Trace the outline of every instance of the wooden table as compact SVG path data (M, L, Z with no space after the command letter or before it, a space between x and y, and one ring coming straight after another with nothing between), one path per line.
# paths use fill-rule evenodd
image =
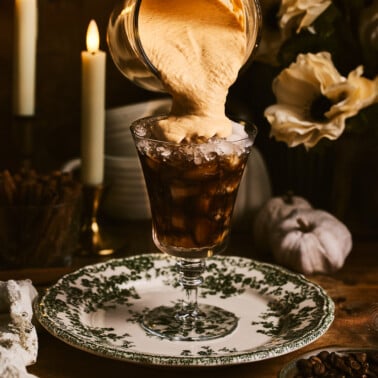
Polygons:
M276 377L281 368L292 359L308 351L332 346L351 347L373 347L378 349L378 242L355 242L353 250L342 270L332 275L314 275L307 278L322 286L336 303L335 319L328 331L316 341L306 347L282 356L258 362L233 366L201 368L158 368L111 360L93 355L69 346L39 328L39 353L37 363L27 370L41 378L126 377L158 377L171 378L179 376L182 378L195 376L197 378L249 377L268 378ZM149 222L135 222L123 224L111 225L112 239L120 246L124 246L112 257L157 251L151 240ZM60 276L81 266L99 261L99 258L75 258L72 266L68 268L7 271L0 271L0 280L30 278L39 290L56 282ZM234 232L227 254L239 255L264 260L269 259L254 254L249 232Z

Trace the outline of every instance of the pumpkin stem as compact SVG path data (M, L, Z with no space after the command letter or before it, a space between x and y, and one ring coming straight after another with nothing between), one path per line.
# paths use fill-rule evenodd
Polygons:
M283 201L287 204L292 204L294 203L293 199L294 195L293 191L290 190L288 191L284 194L282 198L283 198Z
M299 226L299 230L304 233L306 233L311 232L314 228L314 224L309 223L305 222L302 218L299 217L296 219Z

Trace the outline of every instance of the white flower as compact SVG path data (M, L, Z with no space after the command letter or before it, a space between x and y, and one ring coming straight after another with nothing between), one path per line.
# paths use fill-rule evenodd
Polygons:
M284 30L292 29L294 23L296 29L297 34L304 28L310 27L317 17L318 17L331 5L332 1L330 0L282 0L282 1L279 13L280 21L280 27Z
M263 23L261 38L256 54L256 60L274 65L277 65L277 56L282 44L296 32L298 33L304 28L311 30L312 22L325 11L332 2L331 0L262 0L261 4Z
M325 116L330 119L340 116L344 116L344 119L355 115L362 109L378 101L377 97L378 93L377 82L378 84L378 77L374 80L370 80L362 76L363 72L363 67L359 65L356 69L349 73L347 81L336 87L330 87L325 91L325 95L332 100L337 101L340 92L343 93L344 100L332 107L329 111L325 113Z
M360 109L377 101L377 81L372 81L361 76L363 71L361 66L350 73L347 78L341 76L335 67L328 52L323 52L316 54L299 54L297 60L279 74L273 82L273 91L277 100L277 104L268 107L265 111L265 116L271 125L271 134L276 140L285 142L290 148L302 144L307 148L314 147L323 137L334 141L342 134L345 128L345 119L358 113Z

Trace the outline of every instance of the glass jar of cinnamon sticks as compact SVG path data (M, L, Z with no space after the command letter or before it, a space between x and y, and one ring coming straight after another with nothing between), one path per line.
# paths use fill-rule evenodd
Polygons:
M58 171L47 174L39 174L32 170L22 170L13 174L6 170L0 173L0 269L19 268L65 266L70 265L77 244L80 227L80 210L81 184L74 180L71 174Z

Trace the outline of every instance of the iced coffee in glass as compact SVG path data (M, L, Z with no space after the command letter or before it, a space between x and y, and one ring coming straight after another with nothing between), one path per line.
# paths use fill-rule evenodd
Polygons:
M206 142L188 143L175 143L157 140L153 134L153 127L162 117L152 117L136 121L131 128L141 162L149 195L152 217L154 242L160 250L177 257L192 258L198 258L209 257L214 254L222 252L227 245L230 233L231 219L238 188L255 136L255 131L252 127L246 132L240 133L242 125L234 124L235 134L230 138L226 139L212 138Z

